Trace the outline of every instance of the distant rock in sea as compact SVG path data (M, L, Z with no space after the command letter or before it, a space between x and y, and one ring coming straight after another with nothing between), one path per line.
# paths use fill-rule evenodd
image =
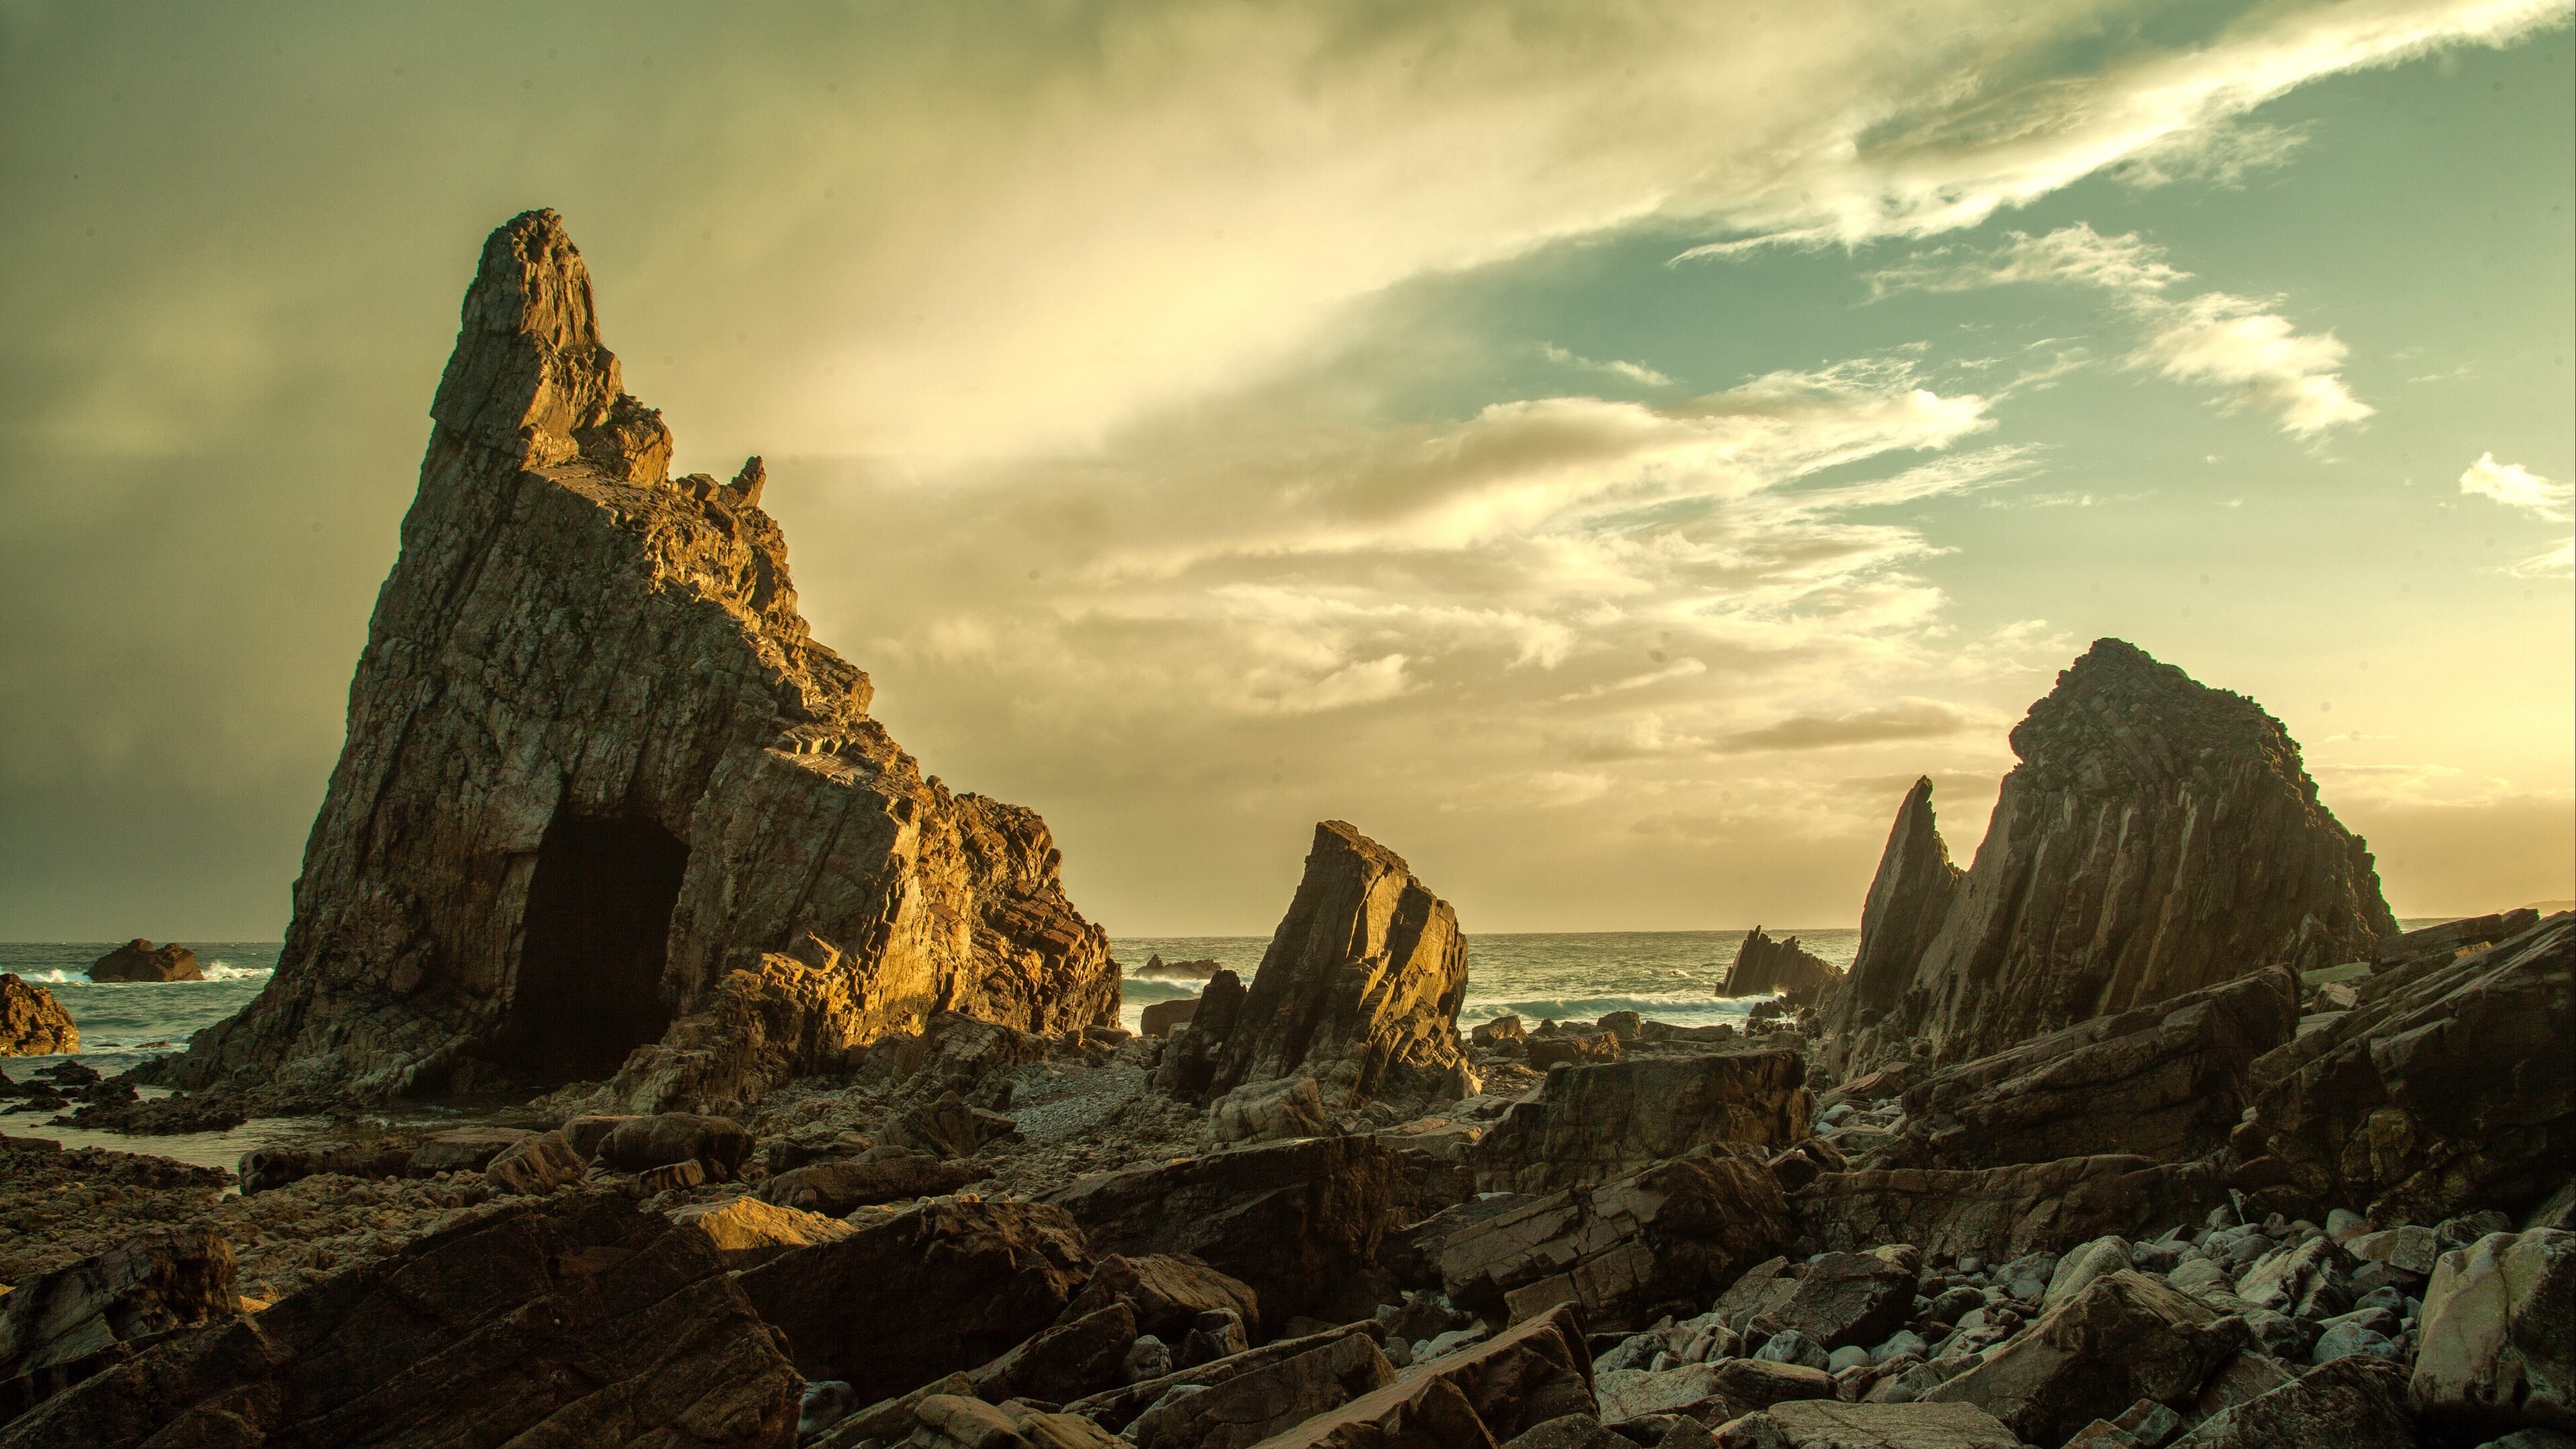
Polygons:
M1840 980L1840 974L1826 961L1801 948L1795 936L1774 941L1758 925L1746 934L1724 981L1717 987L1717 995L1728 998L1785 994L1794 1006L1814 1005L1821 994Z
M70 1015L48 991L13 974L0 974L0 1057L76 1053L80 1051L79 1031Z
M2092 1017L2151 1005L2277 964L2301 971L2366 958L2395 928L2367 848L2325 809L2286 729L2248 698L2204 686L2124 641L2103 638L2069 669L2010 735L2021 762L2004 780L1992 822L1970 871L1957 876L1932 824L1927 781L1908 793L1868 899L1856 961L1828 1015L1836 1066L1856 1072L1912 1056L1918 1040L1943 1063L1979 1057Z
M205 980L194 952L173 942L156 947L147 939L136 938L95 961L86 973L93 982L157 982Z
M430 410L434 425L394 570L383 585L351 690L346 742L307 845L293 920L271 983L244 1013L199 1035L187 1056L155 1070L174 1087L257 1080L278 1089L369 1097L614 1079L584 1104L596 1110L670 1111L751 1099L792 1077L844 1067L859 1048L945 1009L1035 1032L1115 1023L1119 987L1106 936L1066 899L1051 833L1033 811L948 789L871 719L868 675L812 639L789 576L783 533L759 505L767 471L754 457L731 480L667 474L675 443L660 414L623 390L620 362L602 343L588 269L554 212L528 211L490 234L463 305L461 331Z
M1155 980L1206 981L1222 968L1221 963L1213 958L1167 962L1157 953L1149 956L1147 963L1129 973L1136 979Z

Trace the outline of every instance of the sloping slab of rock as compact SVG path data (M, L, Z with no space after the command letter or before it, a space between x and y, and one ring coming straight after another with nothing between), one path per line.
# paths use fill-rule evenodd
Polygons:
M2141 1399L2182 1401L2249 1340L2243 1319L2222 1316L2159 1281L2129 1270L2107 1275L2053 1309L1966 1372L1924 1393L1924 1401L1970 1403L1992 1414L2027 1442L2058 1445L2095 1419L2115 1418Z
M2018 1449L2020 1442L2002 1422L1975 1406L1961 1403L1918 1403L1896 1404L1841 1403L1830 1400L1795 1400L1720 1425L1715 1436L1722 1449Z
M0 1429L5 1449L113 1448L142 1444L268 1445L276 1449L435 1443L645 1444L789 1449L801 1387L795 1370L702 1235L642 1213L620 1194L584 1193L510 1202L288 1298L255 1316L170 1337Z
M1365 1138L1322 1138L1220 1151L1178 1163L1084 1178L1044 1199L1068 1212L1097 1251L1132 1256L1159 1253L1188 1254L1255 1289L1268 1331L1331 1300L1352 1276L1370 1265L1398 1216L1401 1175L1395 1155Z
M1188 1254L1150 1254L1133 1257L1112 1253L1100 1259L1090 1279L1064 1312L1068 1321L1123 1302L1132 1310L1138 1332L1155 1335L1175 1344L1203 1312L1232 1311L1248 1325L1261 1322L1257 1291Z
M1569 1415L1597 1413L1581 1320L1571 1308L1561 1308L1522 1323L1493 1340L1461 1350L1408 1373L1398 1382L1312 1418L1264 1442L1273 1449L1490 1449L1540 1424Z
M2224 1148L2251 1096L2254 1059L2291 1041L2299 1018L2297 980L2285 969L2275 968L2114 1016L2098 1018L1917 1080L1902 1096L1911 1131L1881 1165L1976 1169L2119 1152L2179 1162Z
M0 1301L0 1420L20 1412L132 1355L131 1342L239 1315L234 1252L228 1240L214 1231L172 1229L143 1234L107 1252L19 1284Z
M791 1252L739 1276L743 1291L766 1320L784 1331L806 1379L847 1381L864 1402L902 1393L940 1376L988 1362L1055 1322L1093 1266L1080 1230L1061 1209L1034 1203L939 1197L840 1240Z
M1980 1170L1879 1169L1822 1174L1788 1199L1801 1251L1861 1251L1889 1242L1912 1243L1930 1257L1979 1256L1999 1263L2032 1252L2059 1252L2104 1235L2153 1238L2177 1222L2194 1222L2227 1197L2219 1171L2205 1163L2166 1164L2130 1155L2103 1155Z
M1864 1253L1827 1253L1808 1263L1785 1300L1756 1321L1763 1336L1785 1330L1795 1330L1829 1350L1850 1345L1875 1346L1914 1317L1913 1301L1922 1258L1911 1246L1897 1245Z
M1364 1322L1345 1325L1320 1333L1278 1340L1188 1368L1103 1390L1065 1404L1066 1411L1086 1418L1110 1430L1120 1432L1176 1388L1187 1385L1211 1388L1344 1340L1356 1338L1377 1344L1376 1325Z
M1116 1302L1078 1317L1073 1317L1039 1333L989 1363L967 1373L976 1397L994 1403L1023 1398L1059 1404L1110 1388L1121 1381L1126 1356L1138 1337L1137 1315L1128 1303Z
M1454 1303L1489 1313L1500 1307L1519 1320L1564 1303L1579 1305L1587 1322L1601 1326L1632 1322L1668 1303L1691 1315L1749 1267L1780 1250L1789 1229L1786 1205L1772 1176L1756 1157L1732 1155L1678 1159L1597 1187L1553 1194L1464 1226L1439 1245L1438 1260L1444 1288Z
M1538 1099L1517 1103L1476 1145L1471 1158L1481 1190L1540 1192L1595 1184L1701 1147L1730 1144L1777 1150L1808 1136L1812 1097L1805 1089L1803 1060L1794 1052L1772 1051L1573 1066L1549 1073Z
M2311 1446L2320 1449L2408 1449L2420 1442L2406 1407L2404 1372L2394 1365L2357 1355L2336 1359L2270 1391L2213 1413L2175 1443L2175 1449L2277 1449L2281 1446Z
M2371 978L2343 1017L2262 1057L2254 1064L2256 1120L2244 1134L2254 1149L2276 1158L2301 1201L2323 1207L2366 1203L2373 1221L2428 1223L2489 1206L2517 1209L2535 1203L2576 1171L2576 1000L2576 915L2561 913L2514 937L2461 957L2436 956Z
M1329 1410L1395 1383L1395 1372L1376 1343L1364 1334L1339 1338L1252 1371L1238 1374L1199 1393L1169 1397L1141 1414L1129 1431L1138 1449L1244 1449Z
M2460 1424L2531 1424L2576 1431L2576 1232L2539 1228L2516 1235L2497 1233L2442 1255L2425 1290L2418 1350L2409 1391L2419 1411Z
M855 1160L813 1163L768 1177L760 1184L757 1195L766 1202L834 1217L845 1216L859 1207L952 1192L990 1175L991 1169L962 1161L942 1161L931 1154L898 1147L877 1147Z
M747 1196L712 1204L693 1204L672 1212L673 1221L704 1233L727 1269L748 1269L800 1248L838 1241L858 1231L851 1224L815 1213L782 1207Z

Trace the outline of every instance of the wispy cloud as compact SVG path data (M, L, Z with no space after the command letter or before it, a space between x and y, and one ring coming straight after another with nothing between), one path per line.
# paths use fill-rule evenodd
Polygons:
M1955 735L1971 727L1973 720L1958 710L1935 701L1911 700L1832 717L1798 715L1760 728L1730 733L1711 744L1717 753L1732 754L1780 750L1810 750L1895 741L1932 739Z
M2505 506L2520 509L2548 521L2565 522L2571 521L2570 502L2576 498L2576 487L2535 474L2520 464L2499 463L2490 450L2463 472L2457 480L2461 494L2484 497Z

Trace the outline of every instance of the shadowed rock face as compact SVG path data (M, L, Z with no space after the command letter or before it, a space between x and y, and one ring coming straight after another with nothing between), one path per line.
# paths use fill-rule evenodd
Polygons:
M1718 995L1728 998L1785 993L1794 1005L1811 1005L1841 978L1830 964L1800 947L1795 936L1776 941L1757 926L1745 935Z
M944 1008L1036 1031L1115 1021L1117 979L1104 936L1065 899L1048 830L1033 812L946 789L866 715L872 689L863 672L811 640L787 573L783 535L757 504L765 473L754 458L732 482L666 476L673 443L658 414L622 391L618 361L601 343L586 266L552 212L528 212L491 234L463 310L463 326L431 411L435 423L398 561L383 587L352 687L346 744L309 839L289 935L272 983L249 1010L201 1036L169 1073L175 1085L205 1085L252 1066L291 1086L416 1093L466 1078L617 1079L604 1104L649 1111L741 1100Z
M2367 849L2320 804L2294 740L2250 699L2203 686L2123 641L2103 639L2074 664L2010 735L2022 763L2006 776L1987 836L1928 940L1922 934L1946 870L1921 782L1909 796L1873 889L1860 957L1836 1006L1844 1065L1858 1071L1907 1055L1912 1038L1927 1038L1940 1061L1966 1061L2079 1021L2165 1000L2275 964L2304 970L2364 958L2395 928Z
M1856 955L1839 988L1821 1008L1832 1051L1847 1046L1855 1029L1873 1024L1904 999L1916 966L1940 930L1965 872L1951 862L1931 805L1932 782L1919 777L1901 805L1864 906Z
M86 973L93 982L163 982L204 980L194 952L173 942L156 947L146 939L136 938L97 960Z

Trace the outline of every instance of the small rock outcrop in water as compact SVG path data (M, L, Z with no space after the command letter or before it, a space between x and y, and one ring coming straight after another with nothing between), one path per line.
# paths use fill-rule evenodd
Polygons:
M80 1050L79 1032L71 1016L49 992L13 974L0 974L0 1056L44 1055L76 1053Z
M602 345L585 264L551 211L516 217L489 237L431 413L435 423L397 562L382 590L353 684L346 743L306 848L293 922L272 983L243 1014L201 1035L163 1080L202 1087L252 1067L282 1088L414 1094L450 1085L616 1077L597 1105L652 1112L749 1099L793 1076L845 1065L853 1049L945 1009L1036 1031L1114 1022L1119 989L1106 937L1066 900L1049 831L1034 812L946 788L868 717L867 675L811 639L788 576L783 534L758 504L765 472L755 458L731 481L666 475L674 444L658 413L623 391L619 361Z
M1717 994L1725 998L1785 994L1793 1005L1814 1005L1820 995L1841 976L1829 963L1800 947L1795 936L1775 941L1758 926L1747 933Z
M96 960L86 973L93 982L157 982L205 980L194 952L173 942L156 947L148 940L137 938Z
M1455 1022L1467 985L1466 947L1451 909L1414 878L1404 860L1341 821L1320 822L1297 892L1238 1008L1222 1014L1208 1006L1221 992L1215 977L1189 1032L1189 1045L1213 1070L1203 1090L1211 1096L1300 1075L1314 1077L1327 1104L1343 1107L1380 1094L1464 1096L1471 1088Z
M2100 639L2010 735L2022 763L2006 776L1987 836L1930 938L1915 949L1947 868L1931 831L1926 784L1909 795L1872 892L1859 957L1836 1006L1844 1064L1857 1070L1907 1056L1922 1037L1941 1061L1968 1060L2094 1016L2145 1006L2275 964L2304 970L2365 958L2395 927L2366 847L2325 810L2286 730L2249 699L2206 687L2121 640Z

